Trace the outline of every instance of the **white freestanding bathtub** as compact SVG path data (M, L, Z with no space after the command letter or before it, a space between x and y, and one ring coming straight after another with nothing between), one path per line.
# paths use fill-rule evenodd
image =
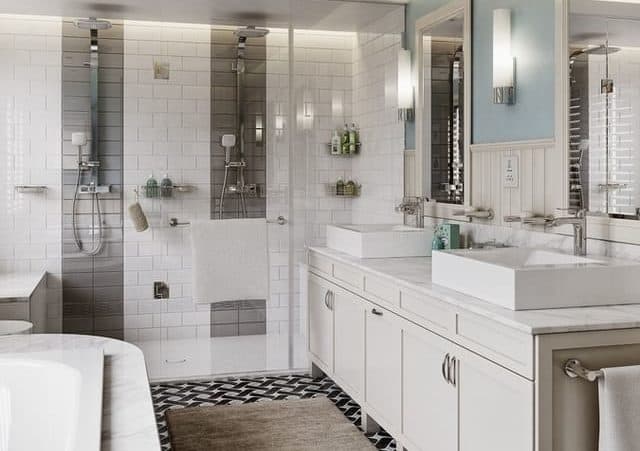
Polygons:
M103 353L98 349L76 349L0 355L0 451L100 451L100 442L102 409Z

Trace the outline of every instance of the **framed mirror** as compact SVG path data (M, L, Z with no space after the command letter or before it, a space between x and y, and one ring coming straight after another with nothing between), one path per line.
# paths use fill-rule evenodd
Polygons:
M640 220L640 3L582 0L565 0L566 22L565 75L564 111L566 115L566 148L568 163L567 178L569 198L568 206L573 209L588 209L590 216L600 217L600 223L605 224L605 219ZM608 221L614 227L616 221Z
M455 0L416 21L415 49L416 79L416 191L446 210L469 204L470 171L468 166L470 161L469 151L471 131L471 22L470 18L471 10L470 0Z

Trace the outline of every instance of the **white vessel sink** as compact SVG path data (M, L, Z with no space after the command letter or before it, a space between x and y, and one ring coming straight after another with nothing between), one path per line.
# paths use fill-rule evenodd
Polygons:
M599 257L581 257L550 250L519 248L485 250L434 251L432 265L432 283L472 296L512 310L524 310L640 303L640 263Z
M327 247L352 255L359 258L415 257L422 257L431 255L431 245L433 234L432 230L399 225L327 225Z

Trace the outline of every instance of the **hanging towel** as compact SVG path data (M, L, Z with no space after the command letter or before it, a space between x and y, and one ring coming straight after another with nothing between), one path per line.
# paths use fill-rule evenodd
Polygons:
M196 303L215 303L227 301L268 299L269 291L269 273L267 243L267 226L266 219L236 219L201 221L193 222L191 228L192 240L193 288L193 298Z
M640 428L637 423L640 418L640 366L628 366L602 369L605 375L598 380L600 425L599 438L599 451L629 451L639 449L640 445Z

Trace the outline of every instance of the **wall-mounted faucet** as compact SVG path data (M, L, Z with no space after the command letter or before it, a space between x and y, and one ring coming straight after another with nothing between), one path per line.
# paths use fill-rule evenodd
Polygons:
M587 254L587 209L581 209L576 211L568 210L572 216L561 217L549 216L527 216L523 217L517 216L504 216L504 222L520 222L529 225L542 225L549 228L567 225L572 225L574 230L574 255L583 256Z
M427 199L420 197L404 197L402 201L395 209L396 211L404 214L406 220L406 216L416 216L416 227L420 228L424 228L424 203Z

